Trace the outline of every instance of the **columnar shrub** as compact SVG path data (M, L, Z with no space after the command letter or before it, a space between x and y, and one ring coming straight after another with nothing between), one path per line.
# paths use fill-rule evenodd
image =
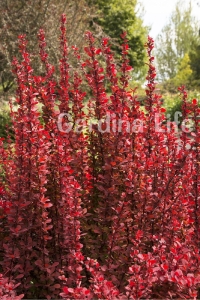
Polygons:
M199 265L200 219L199 205L200 197L199 173L200 153L199 143L200 141L197 98L187 103L187 93L184 87L179 88L182 101L183 120L189 118L193 121L193 138L189 138L185 128L177 133L175 123L166 123L165 111L160 102L161 96L156 93L156 71L153 65L153 41L149 36L146 46L149 59L146 89L145 110L141 110L135 90L129 88L130 75L132 70L127 57L129 48L126 33L122 34L122 45L121 66L116 65L107 37L102 39L100 46L90 32L86 33L87 45L82 59L75 45L71 50L80 72L73 72L68 59L68 49L65 26L66 18L63 14L61 25L60 47L61 53L59 83L54 80L54 67L49 63L44 33L41 29L38 35L41 61L44 71L44 76L36 76L31 66L31 58L27 50L27 42L25 36L19 36L19 47L22 57L21 62L13 59L13 71L17 80L17 89L16 100L18 107L17 112L11 112L15 141L1 139L0 162L2 176L0 189L1 197L1 264L2 282L16 286L16 293L28 299L54 298L75 299L90 299L193 298L199 297L200 279ZM3 287L4 297L16 299Z

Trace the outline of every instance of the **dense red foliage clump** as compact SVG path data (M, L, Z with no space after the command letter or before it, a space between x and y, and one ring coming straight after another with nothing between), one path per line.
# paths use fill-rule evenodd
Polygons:
M146 45L149 59L146 91L145 110L141 110L135 91L129 88L130 71L132 70L127 59L128 49L126 34L122 35L122 54L120 67L115 63L108 39L104 37L99 48L91 32L86 33L87 44L83 60L75 46L72 50L77 67L75 72L68 61L68 48L66 38L65 15L62 19L60 43L61 47L60 74L60 82L54 80L54 68L48 60L44 31L39 32L40 55L43 69L42 75L34 75L25 36L19 36L19 44L22 60L13 59L13 70L17 79L17 111L11 110L15 140L1 141L0 156L1 177L0 194L1 225L0 238L0 296L4 299L39 299L43 298L86 299L124 299L157 298L169 299L174 298L195 299L199 296L200 280L199 255L200 243L200 183L199 179L200 155L200 127L198 117L200 112L196 98L189 104L184 86L179 89L183 100L183 117L192 119L194 130L191 140L184 129L177 134L174 123L166 123L165 112L161 105L155 82L156 73L152 57L153 40L149 37Z

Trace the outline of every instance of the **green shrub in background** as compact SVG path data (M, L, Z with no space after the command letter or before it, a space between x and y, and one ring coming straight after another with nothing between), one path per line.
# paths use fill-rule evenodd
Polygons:
M170 120L173 121L174 121L174 116L176 112L182 112L182 101L180 97L179 93L175 94L171 94L167 93L163 96L163 106L164 106L166 110L166 114L169 114L170 116ZM188 93L188 100L190 101L195 98L198 100L199 107L200 105L200 92L196 91L191 91L189 92ZM181 116L180 119L181 121Z
M173 94L173 96L169 94L167 94L164 96L164 100L163 104L166 110L166 114L170 115L171 122L172 121L174 121L174 115L176 111L177 111L181 112L181 108L182 102L178 94L174 96Z
M0 111L0 137L6 138L8 135L9 134L12 139L13 137L12 123L9 111L9 107L8 104L1 104Z

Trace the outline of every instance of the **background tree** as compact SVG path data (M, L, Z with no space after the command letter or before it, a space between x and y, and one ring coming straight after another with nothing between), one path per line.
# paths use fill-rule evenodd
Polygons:
M198 36L199 28L198 22L195 18L192 13L192 6L191 2L186 8L183 0L179 0L176 4L175 9L170 18L169 22L162 30L156 41L156 55L157 67L160 81L165 81L172 78L176 76L178 69L180 70L179 66L185 54L191 50L191 46L193 42L197 40Z
M4 92L8 91L13 84L13 76L11 70L11 62L14 56L18 56L18 44L17 37L22 34L26 34L27 38L29 41L29 48L32 53L36 53L38 49L37 37L37 33L40 28L48 29L46 39L48 44L49 56L50 62L58 65L59 55L59 46L58 42L59 30L59 22L61 13L66 13L68 20L68 26L67 30L69 45L74 44L81 48L82 47L83 35L92 17L92 8L88 6L85 0L67 0L63 1L57 0L31 0L27 1L23 0L0 0L0 16L1 14L0 23L0 77ZM38 61L35 60L34 68L38 71L39 66Z
M177 71L175 76L172 78L168 80L163 84L165 88L166 89L172 92L177 92L177 87L182 86L180 85L185 85L188 90L189 90L194 86L190 83L192 83L192 74L193 72L190 65L191 63L190 58L188 53L187 52L181 60L180 58L180 61L177 67Z
M121 43L120 38L121 33L125 31L127 32L127 36L129 43L130 49L129 56L130 64L134 69L134 73L136 74L136 78L143 78L146 71L145 64L146 53L143 46L147 38L148 28L143 25L141 5L137 0L109 0L111 1L103 0L88 0L89 5L96 5L97 9L97 14L93 20L93 24L99 25L106 34L111 37L114 44L113 48L119 57L121 52L120 43Z
M198 41L192 48L192 49L189 53L190 60L190 64L192 71L192 76L193 84L196 88L200 89L200 41ZM200 40L200 37L199 38Z

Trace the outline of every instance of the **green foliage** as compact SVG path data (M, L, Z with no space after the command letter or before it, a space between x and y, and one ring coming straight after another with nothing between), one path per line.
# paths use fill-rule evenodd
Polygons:
M142 78L146 72L145 63L144 63L146 55L144 48L144 44L146 40L147 34L147 27L144 26L141 18L137 14L137 0L109 0L111 1L103 0L87 0L91 4L96 4L98 10L97 17L93 20L99 25L100 25L105 33L112 38L115 43L113 47L119 59L121 50L120 46L120 36L122 32L126 31L129 42L130 49L129 54L130 65L134 67L134 73L137 73L137 78Z
M200 45L199 43L195 43L197 44L193 45L192 49L189 53L190 61L190 65L193 73L192 74L193 85L197 88L200 89Z
M166 114L170 115L171 122L172 121L174 120L174 115L176 111L181 112L182 101L181 100L178 94L171 96L173 95L167 94L164 96L164 106L166 110Z
M188 53L186 53L182 59L180 61L177 68L177 72L175 76L167 81L166 80L165 87L165 88L170 91L173 92L177 91L177 88L182 85L185 85L188 90L191 89L192 71L190 64L190 59Z
M0 137L6 138L8 134L12 137L11 138L13 137L13 130L10 128L12 128L12 124L10 114L7 107L5 105L2 110L1 108L0 115Z

